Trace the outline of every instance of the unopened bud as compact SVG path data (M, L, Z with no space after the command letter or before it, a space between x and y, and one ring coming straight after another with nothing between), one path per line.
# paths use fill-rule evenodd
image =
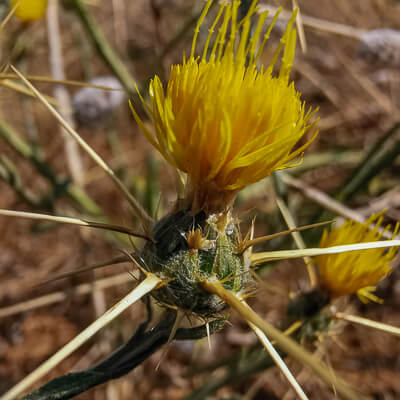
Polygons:
M201 284L203 280L218 280L228 289L236 293L241 291L251 282L251 276L249 272L250 265L246 257L236 252L240 236L237 225L232 229L230 223L225 224L226 229L221 231L216 225L214 215L207 217L204 211L194 215L186 211L179 211L160 220L153 227L153 235L154 243L147 243L140 256L145 267L169 283L152 294L156 299L164 304L182 309L206 317L215 317L227 306L219 297L204 290ZM203 247L200 242L206 240L200 232L207 232L207 246ZM197 251L192 250L197 241Z

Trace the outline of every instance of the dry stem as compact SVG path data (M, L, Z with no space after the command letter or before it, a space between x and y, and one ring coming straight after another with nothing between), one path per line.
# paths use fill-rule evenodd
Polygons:
M360 395L350 388L349 385L339 378L333 375L333 372L322 362L302 348L302 347L259 316L245 303L230 291L226 289L218 282L203 281L202 284L205 289L210 292L216 294L235 310L247 321L252 323L270 338L276 341L279 347L289 355L304 365L308 367L319 377L330 386L333 385L340 396L347 400L356 400L360 399Z
M266 350L285 376L301 400L308 400L308 398L298 383L296 379L290 371L285 363L282 359L279 354L274 347L262 330L260 329L251 322L247 321L252 330L253 330Z
M294 219L289 209L281 198L277 197L276 202L287 225L293 231L296 227ZM311 287L317 286L318 280L316 272L315 267L312 261L309 257L304 257L304 262L305 262L310 281ZM302 237L298 230L291 233L296 245L300 249L305 249L306 246Z
M131 205L136 215L147 228L152 224L152 219L137 201L114 172L104 161L81 137L62 117L47 101L41 93L15 68L11 66L12 69L36 96L47 108L50 112L65 129L78 143L85 151L108 175L127 199Z
M369 242L359 243L348 245L344 245L321 248L310 248L298 250L287 250L253 253L251 256L252 265L256 265L265 262L275 260L289 259L315 256L331 254L337 254L345 252L382 248L396 247L400 246L400 240L384 240L386 241Z
M10 400L14 399L21 394L37 381L48 373L52 369L81 346L102 328L108 324L130 306L136 302L145 295L162 285L162 281L154 275L149 273L145 280L142 282L126 296L90 325L72 340L68 343L31 373L20 382L3 395L0 400Z
M75 287L69 292L59 291L45 295L29 300L25 301L2 308L0 308L0 319L6 317L16 314L29 311L55 303L61 302L69 298L69 296L76 296L90 293L95 289L105 289L112 286L121 285L130 281L133 277L127 272L113 276L96 280L90 283L81 284Z
M117 225L87 221L82 219L67 217L55 216L43 214L0 209L0 216L8 216L27 219L61 223L82 226L107 230L126 234L132 236L142 238L147 240L151 240L150 238L143 234L135 231L129 228Z
M369 327L389 333L396 336L400 336L400 328L390 325L382 323L365 318L354 315L345 314L345 313L338 312L334 314L334 318L345 320L345 321Z

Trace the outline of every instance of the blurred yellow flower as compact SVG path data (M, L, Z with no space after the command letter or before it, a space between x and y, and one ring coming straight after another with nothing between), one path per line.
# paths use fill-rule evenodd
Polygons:
M34 21L43 17L46 11L47 5L47 0L11 0L9 6L11 10L16 6L14 15L18 17L21 21L26 22Z
M391 271L389 264L394 258L398 249L393 247L389 249L375 249L355 251L333 255L325 255L316 257L315 261L319 269L321 286L324 290L328 291L332 298L336 298L342 296L357 293L360 299L364 302L371 300L380 302L382 301L370 292L375 291L375 285ZM330 232L325 230L320 243L321 248L334 246L378 241L382 238L383 232L388 230L391 226L387 226L383 231L379 232L383 219L382 212L378 214L373 214L365 223L361 223L350 220L346 222L340 227ZM393 235L394 237L398 230L398 224ZM376 224L372 229L371 224Z
M198 22L192 44L191 54L187 59L184 55L182 64L172 66L166 91L157 75L150 83L151 106L145 105L152 117L155 130L155 136L148 130L133 109L135 119L152 144L171 165L188 174L192 208L212 208L214 203L229 206L237 192L246 186L256 182L277 170L298 165L304 150L316 136L294 150L296 145L310 127L313 113L305 107L289 78L295 52L296 32L293 26L295 14L291 18L268 67L257 68L260 56L278 15L273 20L266 33L262 34L267 12L260 13L251 38L251 19L257 11L257 1L254 0L246 16L241 21L237 21L239 1L234 0L232 4L223 3L211 27L200 57L195 56L196 42L200 27L213 1L209 0ZM279 72L274 74L274 67L282 50ZM214 38L214 30L220 21L219 28Z

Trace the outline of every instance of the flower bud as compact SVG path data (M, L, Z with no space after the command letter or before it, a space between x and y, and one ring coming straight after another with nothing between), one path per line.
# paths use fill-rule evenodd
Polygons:
M227 306L219 297L204 290L201 284L203 280L216 280L224 282L225 287L237 293L244 289L251 278L249 271L250 264L245 254L238 254L237 250L240 239L239 230L232 219L225 224L220 224L220 219L225 219L225 215L211 215L207 218L203 211L193 215L186 211L179 211L160 220L153 226L153 236L155 243L148 243L142 251L141 258L147 268L164 280L169 280L168 284L154 293L154 297L163 304L187 310L207 318L215 316ZM199 231L203 233L202 240L192 240L199 235Z

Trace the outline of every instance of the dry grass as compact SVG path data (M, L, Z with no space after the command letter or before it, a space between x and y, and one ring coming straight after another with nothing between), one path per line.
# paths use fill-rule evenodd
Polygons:
M400 70L373 64L357 57L358 40L338 34L328 33L304 26L308 49L303 55L298 47L293 78L309 105L320 107L320 135L306 154L317 159L308 169L306 157L300 177L309 184L329 193L338 188L358 161L335 156L318 162L318 156L334 152L365 152L399 119L400 101ZM87 273L43 287L31 288L52 275L118 255L115 245L106 240L101 233L70 226L42 226L28 221L0 218L0 308L59 290L73 293L74 286L123 272L133 267L127 264ZM79 296L70 295L65 301L2 319L0 326L0 393L22 378L85 327L100 313L127 293L133 282L129 280L124 284L103 290L100 300L96 293ZM187 50L191 34L186 35L159 64L154 61L199 2L178 0L136 1L120 0L91 7L91 11L137 81L144 82L155 72L167 76L170 63L180 60L182 48ZM178 343L166 356L159 369L154 369L161 355L157 353L127 376L82 395L82 399L110 399L114 400L135 399L179 399L210 378L207 374L187 377L188 368L217 360L244 346L249 346L257 341L235 314L222 332L212 337L212 350L208 352L206 343ZM376 399L400 398L399 363L400 344L398 338L363 327L340 323L336 333L322 339L321 354L343 378L367 391ZM146 180L146 161L150 156L162 164L158 180L161 188L161 212L167 212L175 198L174 177L171 169L165 165L139 132L125 100L108 120L94 127L77 127L85 140L114 168L119 168L122 179L140 193ZM63 140L55 121L42 105L5 88L1 88L0 116L32 143L39 143L44 159L61 175L67 171ZM383 28L400 29L400 3L388 0L319 1L299 0L301 11L306 15L364 30ZM21 70L32 75L50 76L48 41L44 19L25 27L13 18L2 33L3 63L13 63ZM66 79L83 80L110 73L96 54L78 21L70 12L63 10L60 17ZM131 335L143 318L145 309L136 305L103 333L60 365L45 381L75 368L80 369L90 366ZM290 292L305 286L306 273L300 260L284 263L268 275L268 283L283 290L281 296L264 290L250 300L251 305L270 322L279 323ZM128 204L115 187L87 155L82 154L85 189L115 223L130 224L132 219ZM264 182L246 190L237 209L246 226L250 224L252 215L257 214L256 231L260 234L269 234L285 226L277 218L274 196L269 185ZM365 214L365 209L386 196L390 218L400 220L400 202L397 196L399 169L398 162L381 173L347 205ZM293 399L283 377L274 369L218 391L219 398L227 398L235 392L242 399L248 391L255 393L253 399ZM396 270L383 284L378 293L386 300L384 305L362 305L354 298L349 303L361 316L400 326L400 288ZM0 156L7 156L18 168L24 186L38 195L49 193L50 186L27 161L21 158L0 137ZM311 399L329 399L334 397L296 363L290 369L303 377L299 381ZM0 180L0 208L37 211L19 198L11 187ZM291 203L298 212L298 225L308 224L315 207L296 192L291 192ZM77 215L76 205L65 196L55 200L53 213ZM45 94L52 95L52 84L38 82L37 87ZM118 132L119 150L111 147L113 133ZM112 4L124 5L126 11L112 10ZM292 2L276 2L288 8ZM72 96L79 88L69 87Z

